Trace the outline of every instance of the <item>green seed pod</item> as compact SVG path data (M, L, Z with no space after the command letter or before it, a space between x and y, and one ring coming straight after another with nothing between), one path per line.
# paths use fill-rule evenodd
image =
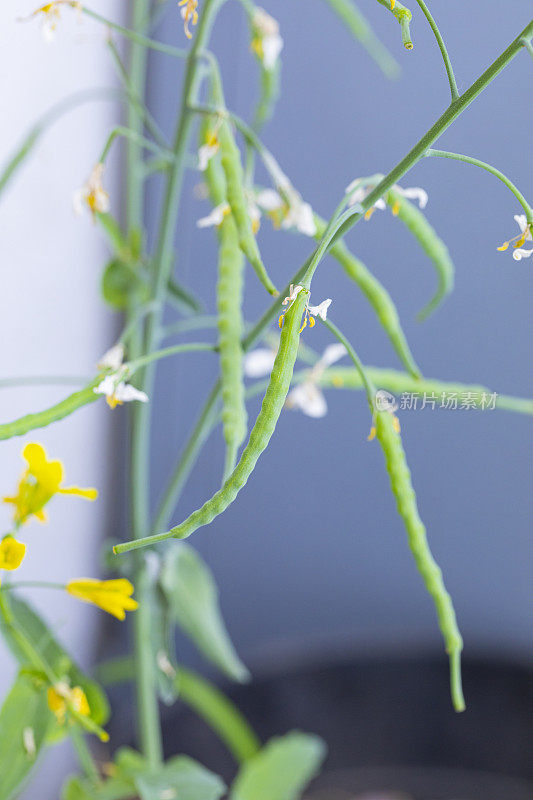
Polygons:
M115 545L114 552L118 554L134 549L147 546L171 538L185 539L199 528L210 523L232 503L251 475L260 456L266 448L274 431L285 402L292 378L299 345L301 320L309 295L308 290L302 289L285 315L278 351L259 415L250 434L249 440L234 471L218 492L199 509L193 512L184 522L167 532Z
M427 590L433 599L436 608L439 624L450 660L451 686L452 699L456 711L463 711L465 707L462 691L460 661L463 644L451 598L445 587L440 569L434 559L428 544L425 527L419 515L416 498L401 439L394 427L394 419L389 412L377 412L376 417L376 435L383 450L392 490L396 499L398 511L403 520L407 532L409 545Z
M232 214L226 216L217 230L219 246L217 297L219 343L223 411L222 411L223 431L226 444L226 455L224 473L224 479L230 475L235 466L238 449L247 434L247 414L245 400L242 341L244 328L242 309L244 269L244 257L239 245L239 238ZM226 201L226 182L218 154L209 160L205 173L205 176L213 205L218 206ZM204 140L209 129L204 127Z
M454 283L454 266L447 247L419 209L392 188L385 196L386 201L396 215L400 218L434 264L438 278L438 289L434 297L424 309L417 314L419 321L427 318L441 303L452 290Z
M100 395L95 394L93 390L102 380L100 376L81 390L70 395L62 401L42 412L26 415L9 423L0 424L0 440L5 440L17 436L24 435L32 430L45 427L68 416L78 409L99 399Z
M418 378L421 373L411 352L401 325L396 307L391 297L385 288L363 263L351 253L343 242L340 241L333 245L329 252L343 268L345 272L359 287L373 308L380 322L388 336L400 360L413 377ZM320 240L326 229L326 222L315 214L314 218L317 230L316 238Z
M225 119L220 126L218 137L220 145L221 161L226 180L227 199L237 228L240 246L256 273L260 281L270 294L276 296L278 292L269 277L263 264L250 219L244 188L244 176L239 149L236 144L229 124Z

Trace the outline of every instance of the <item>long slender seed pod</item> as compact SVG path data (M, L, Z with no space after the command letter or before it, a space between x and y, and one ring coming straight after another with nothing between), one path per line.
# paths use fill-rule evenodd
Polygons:
M463 644L451 598L445 587L441 571L432 554L427 540L426 529L420 517L415 494L400 435L395 424L395 419L390 412L378 410L375 406L375 387L367 371L350 343L329 318L323 323L345 347L360 376L375 423L376 436L383 451L393 493L407 533L409 546L425 585L434 602L441 632L443 636L450 662L450 680L452 700L456 711L463 711L465 707L461 678L461 655Z
M224 472L224 480L230 475L236 464L238 449L247 434L247 415L244 395L245 391L244 383L242 339L244 330L242 310L244 267L244 257L239 245L238 233L232 214L226 216L217 230L219 241L218 281L217 286L217 305L218 313L217 324L219 335L218 341L220 356L222 397L223 407L222 411L223 431L226 444L226 454ZM226 201L226 183L219 156L215 155L209 162L205 171L205 177L213 205L218 206ZM202 126L205 139L209 126Z
M251 475L260 456L266 448L274 431L285 402L292 378L299 345L301 318L309 296L308 290L302 289L286 313L278 351L272 371L270 381L264 397L261 409L250 435L249 440L234 471L219 491L199 509L193 512L184 522L167 532L115 545L114 550L116 554L143 547L171 538L185 539L201 527L209 524L232 503Z
M442 302L448 294L452 291L454 283L454 267L448 249L424 215L416 206L393 189L385 194L385 200L395 213L402 221L434 264L438 278L438 289L435 295L425 308L416 316L421 321L428 317Z
M412 354L401 326L399 316L394 302L386 289L362 262L351 253L343 242L339 240L330 250L330 255L334 257L343 268L345 272L359 287L371 305L390 340L401 362L414 378L420 377L421 373ZM315 214L314 218L317 230L316 237L319 241L326 230L326 222Z
M45 427L68 416L78 409L99 399L100 395L95 394L93 390L102 379L99 377L79 391L72 394L60 402L49 408L37 413L26 415L9 423L0 424L0 440L5 440L17 436L24 435L32 430Z
M415 494L400 435L395 431L391 414L387 412L378 412L376 416L376 435L383 450L392 490L396 499L397 509L404 522L407 533L409 546L427 590L433 599L437 613L439 625L450 661L450 676L452 700L456 711L464 711L465 705L461 682L461 654L463 647L463 642L458 626L452 600L444 585L442 573L431 552L427 539L426 529L420 517Z
M354 37L365 49L382 71L387 78L394 78L398 77L400 70L398 63L373 31L369 23L360 10L352 0L325 0L331 7Z
M270 294L276 296L278 292L268 275L264 266L254 234L244 191L244 174L241 162L240 152L234 139L228 120L223 120L218 133L220 145L221 161L226 180L227 199L237 228L240 246L256 273L261 283Z
M271 117L280 93L280 73L281 71L279 61L273 68L267 69L261 66L260 89L260 96L254 113L253 124L253 129L258 132Z

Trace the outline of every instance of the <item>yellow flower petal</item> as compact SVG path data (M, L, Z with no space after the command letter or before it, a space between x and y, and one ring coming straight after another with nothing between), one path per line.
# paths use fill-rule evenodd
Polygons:
M69 594L94 605L121 620L125 619L125 611L135 610L138 606L137 601L132 598L134 587L127 579L117 579L102 581L86 578L72 580L67 584L66 589Z
M0 569L9 570L15 570L20 566L25 556L26 549L26 545L18 541L11 535L6 535L0 543Z
M58 493L68 495L75 495L91 501L96 500L98 495L98 490L91 487L87 488L83 488L75 486L70 487L66 487L58 489Z

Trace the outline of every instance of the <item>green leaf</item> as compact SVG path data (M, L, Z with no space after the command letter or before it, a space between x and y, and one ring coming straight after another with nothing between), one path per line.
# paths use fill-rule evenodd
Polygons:
M103 783L97 786L88 779L75 776L69 778L63 786L62 795L62 800L129 800L136 795L136 789L133 781L120 777L114 777L110 778Z
M71 686L81 686L87 697L90 708L90 718L98 725L104 725L109 717L109 705L103 689L93 680L83 673L57 641L43 620L29 604L10 593L9 606L17 625L21 629L37 651L55 673L68 679ZM2 621L0 625L0 629L8 645L23 668L27 667L28 663L26 656L19 648L12 635L10 628ZM66 732L64 727L56 726L50 730L50 734L54 739L61 738Z
M166 554L161 574L161 585L167 597L171 613L173 619L193 641L206 658L213 662L225 674L233 680L243 682L249 679L249 672L236 653L223 622L219 606L217 589L212 573L196 551L184 543L176 543Z
M226 791L225 785L221 778L187 756L178 756L171 759L162 766L155 769L150 767L143 756L127 748L119 750L116 761L119 776L127 780L132 780L141 800L175 800L218 800Z
M160 586L154 585L145 593L144 601L150 604L150 618L151 622L150 633L151 644L154 662L156 666L156 678L159 697L165 704L170 705L174 703L178 695L176 684L178 668L174 658L174 626L171 620L170 611L166 597Z
M28 675L19 675L5 699L0 712L0 800L8 800L19 789L34 765L39 752L45 741L49 728L53 723L53 719L48 709L44 688L38 689L36 683Z
M295 800L300 797L310 780L317 774L326 754L325 744L318 737L295 731L284 736L270 740L261 751L242 766L233 784L230 796L230 800Z
M149 290L147 286L130 264L118 258L114 258L106 266L103 273L101 283L101 289L104 300L112 307L119 310L122 310L127 307L133 294L142 302L146 301L149 296Z

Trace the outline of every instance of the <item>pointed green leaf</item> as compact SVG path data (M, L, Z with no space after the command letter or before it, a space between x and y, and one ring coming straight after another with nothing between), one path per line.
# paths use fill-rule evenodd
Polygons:
M47 707L46 694L42 687L38 688L32 678L26 675L19 675L5 699L0 712L0 800L12 798L29 774L45 741L49 728L53 723L53 719Z
M166 555L161 574L161 585L167 597L173 619L193 641L206 658L210 660L228 676L234 680L243 682L249 679L249 672L236 653L223 622L219 606L217 588L212 573L196 551L184 543L176 543Z
M125 748L120 750L117 756L116 763L119 774L123 779L132 780L141 800L175 800L218 800L226 791L225 785L221 778L187 756L178 756L171 759L162 766L156 769L151 768L144 758L139 754L132 750Z
M315 736L294 731L282 737L271 739L261 751L242 766L233 784L230 796L230 800L297 800L311 779L317 774L326 754L326 749L322 740Z

